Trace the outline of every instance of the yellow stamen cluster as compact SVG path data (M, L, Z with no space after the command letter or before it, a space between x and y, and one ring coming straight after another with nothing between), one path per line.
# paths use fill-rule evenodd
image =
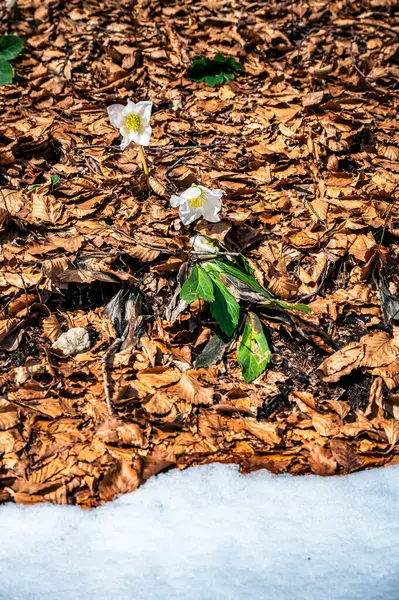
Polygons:
M130 131L137 132L139 129L141 124L141 120L139 115L135 114L131 114L127 116L125 123L125 127Z
M204 192L201 190L199 190L199 195L196 197L189 200L188 203L190 207L196 209L200 208L206 204L206 198Z

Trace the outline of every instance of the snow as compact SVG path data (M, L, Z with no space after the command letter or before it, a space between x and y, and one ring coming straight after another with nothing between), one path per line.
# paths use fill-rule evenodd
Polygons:
M135 492L92 511L85 511L76 507L37 505L27 507L8 505L0 506L0 529L2 533L0 548L0 600L176 600L399 600L399 466L331 478L278 476L262 471L246 476L241 475L234 466L210 465L160 475Z

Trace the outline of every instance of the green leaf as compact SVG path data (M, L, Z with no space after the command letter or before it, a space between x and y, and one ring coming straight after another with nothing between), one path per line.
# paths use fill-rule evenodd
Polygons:
M235 77L235 72L241 69L241 66L234 57L225 57L222 53L217 53L213 59L205 57L194 60L187 71L187 78L193 81L200 82L204 81L209 85L213 87L217 85L222 85Z
M60 177L56 174L52 174L54 175L51 175L51 185L52 187L56 186L59 182L60 181Z
M231 277L239 280L246 284L252 291L262 295L270 301L270 306L284 310L297 310L309 315L312 311L310 307L302 303L292 304L272 297L256 280L252 275L245 273L240 269L229 263L218 260L214 260L203 263L203 267L209 271L224 273ZM242 295L241 295L242 299L251 301L250 297L246 298ZM252 300L256 302L256 297Z
M246 383L249 383L255 379L264 372L271 358L271 352L260 321L255 313L249 312L247 316L237 358L242 370L243 377Z
M7 60L11 60L15 58L19 55L22 50L24 44L24 40L15 35L8 35L0 37L0 58Z
M11 84L13 81L14 72L13 68L10 63L6 60L2 58L0 58L0 86L3 85Z
M211 260L203 264L204 268L219 272L225 273L234 277L247 284L250 289L261 294L265 297L269 299L271 298L270 294L260 286L254 277L244 272L240 269L226 262L221 261L217 260Z
M297 310L302 312L305 314L310 314L312 313L312 309L307 305L300 303L293 304L278 300L275 300L274 303L276 304L281 308L285 310Z
M211 279L205 270L198 265L194 265L191 273L187 280L183 284L180 293L180 297L188 303L186 304L190 304L196 300L201 299L205 301L211 302L215 300L214 291L214 287Z
M244 272L248 275L253 276L254 272L254 270L250 265L247 259L241 254L239 254L239 255L235 257L237 262Z
M210 305L210 310L212 315L218 322L222 331L230 337L232 336L239 321L240 313L240 305L234 297L222 283L218 280L217 276L213 275L212 280L214 284L214 293L215 299Z
M207 84L212 87L216 87L215 86L220 84L221 83L219 75L213 75L209 76L206 76L204 79Z

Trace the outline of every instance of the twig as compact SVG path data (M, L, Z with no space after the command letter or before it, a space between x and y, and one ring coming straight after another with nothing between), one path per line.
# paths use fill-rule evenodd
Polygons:
M115 411L112 404L112 392L111 388L112 384L110 376L109 370L111 359L117 351L122 343L123 340L121 338L117 338L110 346L105 354L102 359L102 369L104 386L105 398L109 413L111 416L115 414Z
M354 55L353 52L353 46L354 42L355 41L351 40L350 45L350 56L352 64L352 65L355 70L362 78L366 83L370 89L374 91L378 94L380 95L384 95L384 92L382 92L376 87L372 84L365 73L360 70L355 61Z
M199 144L183 146L167 146L161 147L153 146L149 146L145 149L148 153L155 152L175 152L188 150L205 149L215 148L216 147L234 144L245 144L253 136L248 136L248 138L240 138L229 140L224 138L220 141L209 144ZM111 149L121 151L120 146L108 145L98 145L77 145L72 149L87 149L92 148L107 149Z
M167 180L172 188L174 192L176 192L178 188L176 184L172 180L169 176L169 173L174 170L177 166L187 158L185 155L184 155L179 158L165 171L164 176Z
M328 271L330 263L328 261L325 267L319 284L315 291L311 292L313 293L306 294L298 299L296 302L298 303L302 303L305 301L309 300L315 296L320 292L324 285Z
M72 150L81 149L89 149L93 148L104 149L113 149L122 152L121 148L119 146L107 145L78 145L74 147L73 146Z
M124 236L128 239L141 246L149 249L159 251L159 252L174 255L182 253L190 255L205 256L212 256L225 255L238 256L242 253L238 252L224 251L199 251L182 249L178 249L172 250L155 246L142 242L130 235L118 229L109 226L101 229L104 230L109 230Z

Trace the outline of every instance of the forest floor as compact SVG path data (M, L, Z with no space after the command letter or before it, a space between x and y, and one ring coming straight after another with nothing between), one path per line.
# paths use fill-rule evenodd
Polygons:
M2 18L0 34L15 34L26 40L23 54L14 62L15 84L1 88L0 161L1 190L0 335L0 500L22 503L55 502L91 507L133 490L159 471L218 461L239 463L244 473L262 467L278 473L333 475L399 462L399 276L398 6L388 0L271 2L211 0L196 4L174 1L18 0L16 8ZM196 232L216 239L232 252L243 252L261 283L278 298L308 303L312 314L263 312L261 317L273 356L265 375L246 385L237 362L237 343L232 344L217 365L196 370L193 363L216 329L205 302L194 303L173 322L165 318L176 290L178 269L190 258L189 238ZM107 106L129 99L153 101L153 134L148 152L150 188L134 145L119 151L118 131L109 122ZM199 221L184 229L169 196L195 182L224 191L221 223ZM235 57L243 66L233 82L213 88L184 77L193 58L217 53ZM103 309L120 290L135 297L134 335L112 356L116 331ZM68 358L51 346L62 332L77 326L90 330L91 350ZM104 389L112 392L113 415L109 414Z

